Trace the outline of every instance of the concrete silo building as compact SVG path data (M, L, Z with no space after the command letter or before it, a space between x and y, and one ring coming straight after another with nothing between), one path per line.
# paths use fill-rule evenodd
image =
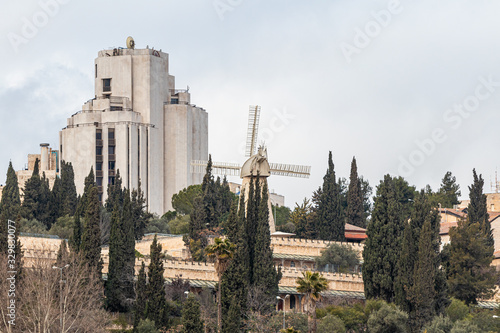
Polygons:
M107 184L113 184L118 170L123 180L123 185L128 188L137 188L140 182L146 197L149 210L160 215L171 209L171 196L189 185L201 183L203 175L191 173L190 160L208 160L208 113L203 109L191 104L189 90L175 90L175 77L169 74L169 57L167 53L151 49L134 49L132 45L125 49L121 48L99 51L98 56L95 60L95 97L84 103L82 110L68 118L66 127L60 131L60 159L72 163L75 174L75 182L79 195L83 192L85 178L93 165L102 201L107 197Z

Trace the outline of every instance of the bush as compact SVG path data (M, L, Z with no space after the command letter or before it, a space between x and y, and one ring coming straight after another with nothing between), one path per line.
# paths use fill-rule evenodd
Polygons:
M486 332L500 332L500 318L494 318L493 316L495 313L490 310L479 310L472 315L471 322L477 325L481 329Z
M188 215L184 215L182 216L178 216L174 219L167 223L171 234L187 234L189 231L190 216Z
M452 299L451 304L447 307L445 311L448 317L454 322L465 319L470 317L469 314L469 307L463 301L453 298Z
M461 320L456 322L450 332L451 333L483 333L483 331L473 323L467 320Z
M403 333L407 332L406 325L408 319L408 315L404 312L398 309L395 305L391 304L384 304L379 310L372 313L369 318L367 323L369 332L372 333Z
M453 322L451 321L449 317L445 317L441 316L435 316L431 323L425 325L421 331L423 333L450 333L451 330L453 326Z
M63 239L68 239L73 235L74 223L74 218L67 215L66 216L60 217L56 220L56 221L52 226L49 232L52 235L56 235Z
M160 233L168 234L170 233L169 220L165 218L161 217L163 218L151 218L148 222L145 229L145 234L152 233L153 233L162 234Z
M326 249L322 251L321 256L316 259L316 263L319 269L327 271L334 272L338 271L343 273L345 272L352 271L355 266L361 264L358 256L358 252L353 249L350 245L342 245L333 243L326 248Z
M48 232L45 225L37 220L36 219L28 220L24 218L20 220L20 226L19 228L20 232L26 233L41 234L48 234Z
M319 323L317 328L317 332L320 333L344 333L346 332L346 328L343 321L338 317L333 315L328 315L322 319Z
M137 327L137 332L140 333L158 333L158 332L155 326L155 322L150 320L151 319L147 319L143 320L140 320L140 321Z

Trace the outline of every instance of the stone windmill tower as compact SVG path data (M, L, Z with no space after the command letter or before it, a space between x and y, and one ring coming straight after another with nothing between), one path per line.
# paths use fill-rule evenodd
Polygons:
M258 128L260 116L260 106L250 106L249 114L246 149L246 155L247 159L242 166L238 164L222 162L212 162L212 173L221 175L238 176L243 179L241 188L245 194L245 202L247 202L251 177L255 177L259 175L260 184L264 184L269 176L274 175L304 178L309 178L311 167L307 166L276 163L268 163L267 149L263 144L257 149ZM193 160L191 163L192 172L197 173L204 173L207 165L207 161ZM276 229L270 200L268 199L270 232L274 233Z

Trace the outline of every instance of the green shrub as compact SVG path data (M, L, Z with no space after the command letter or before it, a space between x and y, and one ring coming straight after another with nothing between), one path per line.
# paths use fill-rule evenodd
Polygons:
M461 320L456 322L450 332L451 333L483 333L483 331L473 323L467 320Z
M429 324L425 325L421 331L422 333L426 332L427 333L450 333L451 330L453 326L453 322L451 321L449 317L445 317L441 316L436 316Z
M400 310L392 304L384 304L378 311L374 311L370 316L367 323L369 332L372 333L407 333L406 324L408 319L408 315L404 312Z
M137 327L137 332L140 333L158 333L158 331L155 326L155 322L150 320L151 319L145 319L140 321Z
M321 320L318 325L317 329L317 333L344 333L346 332L346 328L343 321L338 317L333 315L328 315L322 319Z
M465 319L470 317L469 314L469 307L463 301L453 298L452 299L451 304L447 307L445 311L448 317L454 322Z

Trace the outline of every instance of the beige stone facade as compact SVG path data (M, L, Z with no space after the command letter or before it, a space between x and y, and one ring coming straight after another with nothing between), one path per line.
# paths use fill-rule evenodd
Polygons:
M68 119L66 127L60 132L61 160L72 162L75 175L75 184L79 195L83 192L84 180L93 166L102 201L107 198L107 185L114 183L116 175L119 169L124 187L137 189L140 183L145 195L149 211L161 215L171 209L171 196L189 185L200 183L203 175L191 173L190 160L208 160L208 115L206 111L190 103L190 93L186 90L175 90L175 78L169 72L169 54L151 49L115 49L100 51L95 61L95 97L84 104L81 111L74 114Z

